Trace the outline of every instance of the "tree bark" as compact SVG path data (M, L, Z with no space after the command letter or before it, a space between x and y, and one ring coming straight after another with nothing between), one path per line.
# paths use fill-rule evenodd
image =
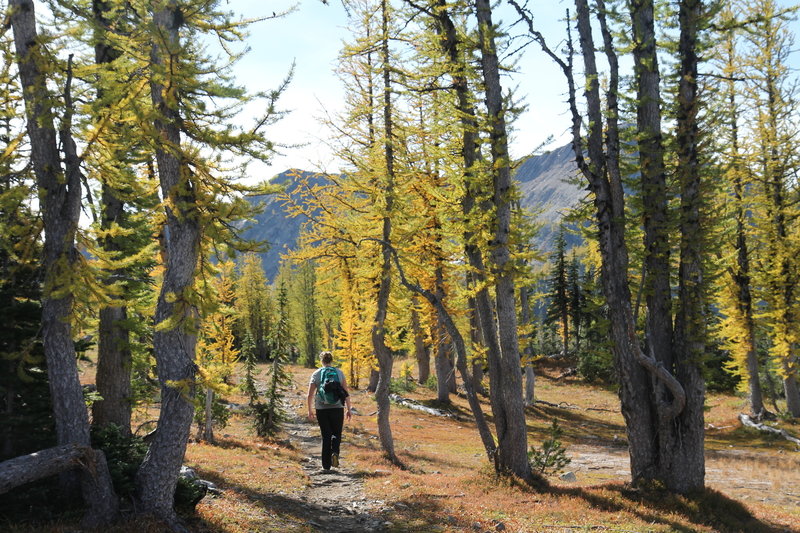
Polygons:
M415 357L418 368L418 383L425 384L428 380L430 376L430 354L424 340L424 333L420 324L419 313L416 304L416 298L412 298L411 320L412 330L414 335Z
M151 98L158 115L154 126L161 138L157 144L156 155L161 192L165 204L166 224L164 230L165 269L155 315L154 351L161 392L161 409L154 438L137 475L138 497L141 511L155 515L175 529L181 529L172 505L179 472L186 448L194 412L193 399L195 392L195 357L197 322L197 313L186 299L192 288L200 248L200 231L195 193L190 170L183 164L179 155L181 147L180 120L177 94L170 78L181 49L178 33L182 18L177 4L173 1L154 14L154 24L161 37L154 44L151 57L153 69L151 85ZM166 328L167 321L175 321Z
M568 82L570 107L572 116L573 149L579 169L589 183L594 199L600 249L602 258L601 271L604 292L608 305L615 364L620 384L621 409L626 422L632 476L634 483L655 478L658 455L654 435L659 425L659 414L667 415L683 407L679 401L682 390L672 377L652 358L642 353L636 333L627 275L629 265L627 247L625 240L625 220L624 197L619 164L618 107L618 64L611 37L605 21L605 7L602 1L598 0L598 15L610 69L605 144L603 137L603 119L589 8L586 0L575 0L581 50L587 82L585 92L589 124L585 149L581 135L581 115L577 108L575 86L570 64L560 63ZM676 395L672 403L653 403L651 393L651 381L665 385Z
M131 400L131 377L132 359L129 344L129 330L123 325L127 318L127 310L125 306L110 305L101 309L99 313L99 325L98 360L96 376L97 393L103 398L92 405L93 424L99 428L113 423L118 426L124 435L130 435L131 431L130 425L132 405Z
M105 456L100 452L89 447L77 445L73 443L58 446L10 459L0 463L0 495L9 492L17 487L76 468L82 469L99 482L100 478L96 475L101 461L105 463Z
M131 372L132 360L128 329L125 325L127 314L126 306L115 303L104 307L99 311L98 341L98 359L96 377L97 392L103 398L92 405L93 423L97 428L112 424L116 424L124 435L130 435L131 406ZM105 35L111 24L105 15L109 7L105 0L93 0L92 8L97 30L95 49L95 62L99 65L108 65L121 56L121 52L110 44ZM124 223L125 216L124 203L121 199L121 192L109 183L113 181L104 175L101 196L101 229L108 230L115 226ZM104 250L111 253L122 251L122 248L113 237L105 236L100 243ZM103 99L104 92L101 86L98 90L98 98ZM107 273L120 275L125 273L119 270ZM118 153L119 157L125 157L123 153Z
M435 340L435 367L437 378L437 401L444 403L450 403L450 380L454 370L449 357L449 348L450 340L442 320L441 316L437 315L437 321L435 327L435 331L433 336ZM444 283L442 269L441 265L437 265L435 276L435 294L439 300L443 300L444 296Z
M786 370L786 375L783 379L784 391L787 407L787 411L795 418L800 417L800 389L798 386L796 376L796 371L792 370ZM789 369L789 365L785 366Z
M525 335L523 352L528 359L528 363L524 365L525 385L525 406L533 406L535 402L534 391L535 393L535 373L531 362L533 357L532 332ZM525 287L520 292L521 321L533 329L533 321L531 317L531 312L529 298L529 288Z
M673 368L673 348L672 315L671 311L669 230L667 212L667 192L661 126L660 80L654 19L653 0L631 0L629 4L633 31L633 46L634 68L637 90L637 120L639 161L642 194L645 258L645 277L644 290L647 305L646 338L648 349L666 368Z
M482 332L477 305L477 299L474 297L468 297L468 305L470 313L469 319L470 325L470 340L473 346L477 347L485 344L483 340L484 336ZM484 360L481 358L474 358L470 367L470 372L474 388L477 393L484 396L487 395L483 382L484 372ZM467 274L467 286L473 286L472 276Z
M495 277L495 296L499 347L498 358L490 359L489 366L491 384L490 394L497 398L492 402L498 441L497 454L499 468L528 481L534 480L527 454L527 432L522 393L522 375L520 365L513 266L510 261L509 237L510 233L512 184L504 106L499 73L499 63L496 50L491 6L489 0L475 0L475 10L478 21L482 68L486 94L486 103L490 128L490 148L492 159L494 218L490 257L492 271Z
M474 300L476 318L486 346L490 369L494 363L495 369L501 357L493 304L486 283L486 269L480 248L476 245L474 233L469 228L469 218L474 216L476 192L478 188L476 169L480 153L478 143L476 113L472 103L467 74L467 66L464 51L460 45L456 29L451 19L444 0L437 0L435 8L432 12L437 23L437 30L441 37L440 43L449 65L457 100L457 109L460 117L462 129L462 152L465 193L461 200L466 229L464 233L464 251L472 270L470 282L478 286ZM505 437L504 410L498 388L503 388L496 380L491 382L491 392L490 397L499 439L502 432ZM497 447L492 443L492 461L497 471L506 470L507 466L499 461ZM477 371L472 379L477 379Z
M682 385L686 394L686 404L681 413L666 427L671 432L664 435L662 476L670 489L684 494L704 488L705 467L704 458L704 410L705 384L699 364L705 352L706 327L703 266L704 237L701 222L701 164L698 146L699 142L698 112L699 108L697 79L698 71L697 43L702 6L702 0L679 0L679 19L680 35L679 42L680 72L678 94L677 134L676 139L678 162L677 172L681 189L679 287L675 331L675 375Z
M377 402L379 439L384 453L388 460L394 464L402 465L395 452L389 416L390 411L389 388L394 357L385 342L385 324L388 308L391 284L391 234L392 226L389 214L393 210L395 173L394 166L393 123L392 108L388 26L389 18L388 0L381 0L382 32L380 47L382 57L383 91L384 147L387 183L384 191L386 215L382 218L381 246L382 256L376 314L371 333L373 348L378 359L379 377L375 393Z
M203 440L209 443L214 443L213 424L213 407L214 391L208 387L205 392L205 401L204 410L205 416L203 428Z
M72 443L43 450L0 463L0 494L4 494L19 486L61 473L79 469L84 497L94 498L90 503L93 508L116 514L118 503L111 481L104 452ZM109 524L109 519L103 519L102 514L92 513L84 517L83 526L94 528Z
M23 89L28 135L31 148L31 161L36 179L45 234L42 263L45 279L42 302L42 339L46 359L58 444L90 447L89 420L79 379L70 321L73 300L71 284L71 269L77 258L74 240L79 218L81 189L79 164L71 131L70 70L65 93L65 113L61 134L67 171L63 172L45 77L39 67L47 62L39 49L33 0L9 0L10 22L13 30L20 81ZM97 525L110 522L116 518L118 509L106 463L103 459L97 463L97 482L82 474L81 479L84 500L89 508L84 520L88 524Z

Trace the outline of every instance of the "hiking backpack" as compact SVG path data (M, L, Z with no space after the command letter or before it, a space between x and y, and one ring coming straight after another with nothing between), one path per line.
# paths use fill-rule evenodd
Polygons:
M317 392L323 404L329 404L329 405L338 403L341 398L341 393L342 389L338 372L334 367L323 367L320 374L319 386Z

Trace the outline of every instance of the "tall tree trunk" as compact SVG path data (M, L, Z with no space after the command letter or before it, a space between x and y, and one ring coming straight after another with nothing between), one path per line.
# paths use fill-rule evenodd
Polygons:
M164 237L165 270L155 313L154 351L161 392L161 409L156 433L137 476L138 497L141 511L155 515L177 529L181 528L173 508L173 501L178 475L184 455L194 413L196 332L198 319L196 311L185 300L192 288L200 247L200 229L197 214L197 201L190 171L181 161L180 116L178 110L178 95L168 89L181 47L178 33L182 18L178 5L173 0L154 15L154 25L160 37L153 45L151 60L152 64L151 98L158 117L155 122L155 129L161 137L155 153L166 218ZM170 327L164 327L167 321L174 322Z
M367 387L367 391L372 393L376 392L378 386L379 378L380 380L380 375L379 371L374 368L370 368L370 374L369 379Z
M449 350L450 340L442 320L442 317L437 315L437 322L435 326L435 331L433 336L435 340L435 367L437 378L437 401L445 403L450 403L450 380L454 370L449 357ZM438 299L443 301L444 297L443 274L441 265L437 265L435 276L435 287L434 291Z
M129 342L129 331L124 325L127 318L126 306L110 305L101 309L99 313L99 325L98 360L96 372L97 393L103 398L92 405L93 424L99 428L113 423L118 426L124 435L130 435L131 431L130 425L132 408L131 399L131 378L132 360Z
M682 411L665 429L670 431L663 440L663 458L662 475L669 489L682 493L700 490L704 487L705 466L704 459L704 410L705 384L699 363L705 352L706 327L703 268L704 239L701 224L701 164L699 152L699 131L698 118L699 102L697 81L698 69L697 44L702 7L702 0L679 0L679 19L680 35L679 42L680 72L678 94L677 134L676 139L678 162L677 170L681 191L680 231L679 296L675 328L675 375L682 385L686 394L686 404Z
M116 302L102 308L99 313L98 341L98 359L96 377L97 392L102 399L92 404L93 424L99 428L113 423L118 426L123 434L130 435L131 406L131 374L132 360L130 348L129 331L125 324L127 317L126 305ZM111 24L106 15L110 5L104 0L93 0L92 9L96 28L95 64L107 66L120 57L122 53L110 44L106 34ZM101 200L101 229L108 231L123 223L125 215L124 204L119 191L109 184L114 180L106 178L102 183ZM105 236L100 243L104 250L111 253L123 250L114 237ZM102 87L98 89L98 99L103 99L105 92ZM124 271L117 271L108 273L122 275ZM120 150L119 156L124 157Z
M486 270L481 252L474 240L474 233L469 227L469 220L474 214L478 186L475 172L479 157L476 113L472 103L468 80L465 53L461 46L456 29L450 17L445 0L437 0L436 7L433 12L436 16L437 30L442 38L440 42L448 62L457 99L457 104L462 130L462 152L465 192L461 200L466 229L464 233L464 251L469 263L473 270L470 281L478 287L474 300L475 315L486 347L489 360L500 360L499 344L493 306L486 282ZM503 409L496 402L500 394L494 394L490 397L493 412L499 412ZM501 468L497 455L496 445L492 445L491 450L495 454L491 459L497 472ZM478 372L474 372L472 380L477 380Z
M790 332L797 327L798 276L794 258L787 244L789 238L787 224L787 208L791 201L787 196L785 181L788 173L783 155L780 153L778 136L781 110L779 111L781 97L779 83L775 73L774 65L769 65L769 71L763 83L767 98L766 107L767 139L763 140L765 157L763 162L769 206L772 238L776 241L771 243L769 252L773 255L770 266L777 275L771 273L772 306L779 316L776 318L778 334L786 344L780 356L787 410L793 418L800 418L800 393L797 384L797 343L789 340Z
M684 392L677 380L654 359L641 351L636 333L627 275L629 263L625 238L625 222L624 199L619 163L618 96L619 70L611 36L606 23L604 2L598 0L598 14L607 57L610 67L609 88L607 99L605 151L603 137L603 119L589 8L586 0L575 0L581 48L587 82L585 91L589 125L585 148L581 134L582 117L577 106L571 64L559 63L568 80L574 150L578 167L587 180L593 193L602 261L601 270L604 293L608 304L615 364L619 378L621 407L626 423L633 483L659 478L658 432L661 421L673 418L683 409ZM668 389L673 397L671 402L662 401L654 402L651 388L654 384L659 389Z
M202 433L203 440L209 443L214 443L213 424L213 406L214 392L210 387L205 392L204 416L203 435Z
M389 416L390 409L389 392L389 384L392 374L393 356L385 341L385 326L391 287L391 219L389 215L393 211L395 173L394 166L393 123L392 108L388 26L389 18L388 0L381 0L382 23L381 50L382 60L383 86L384 151L386 167L385 212L382 222L381 246L382 256L376 314L371 336L374 350L378 358L379 378L375 392L378 411L378 424L379 438L385 455L393 464L402 464L395 452Z
M440 38L440 45L448 63L457 100L457 107L462 129L461 155L464 167L463 176L466 191L461 201L465 221L474 216L476 184L475 167L479 159L476 112L473 106L467 74L467 67L463 45L459 40L457 30L450 16L446 0L435 0L435 7L432 11ZM493 306L485 282L485 268L481 252L474 242L474 233L469 229L464 232L464 250L470 265L475 270L469 277L469 282L479 286L477 295L470 299L474 324L473 331L484 330L482 335L488 351L499 351L494 322ZM473 366L472 378L474 390L485 394L482 384L483 372L482 363L476 362Z
M637 119L639 163L643 210L644 242L645 251L643 292L646 296L645 342L649 354L668 371L674 369L670 281L669 248L669 232L667 214L667 196L661 126L660 76L658 67L657 46L654 22L654 8L652 0L631 0L629 4L633 33L634 76L637 89ZM653 448L649 462L640 474L642 480L661 479L664 466L662 454L669 444L671 433L668 419L658 415L655 425L650 428L648 437ZM651 406L670 401L668 391L657 383L648 402Z
M70 321L73 299L70 283L72 267L77 257L74 241L79 219L81 190L79 162L71 132L72 103L70 93L71 69L68 73L65 95L65 114L60 135L66 163L66 174L62 168L45 76L40 69L47 61L39 49L33 0L9 0L10 22L13 30L19 75L24 97L28 135L31 149L31 160L37 184L45 234L42 263L45 279L42 302L42 339L46 359L56 432L57 444L90 447L89 420L79 379ZM99 452L96 476L84 472L80 477L84 501L89 508L84 520L87 525L96 526L116 519L118 507L103 454Z
M477 307L477 300L473 297L468 298L470 313L470 339L473 345L477 347L484 344ZM484 373L484 362L482 358L474 358L470 371L474 390L479 394L486 396L486 391L483 383ZM474 282L468 281L468 287Z
M661 126L660 76L659 72L655 29L653 0L630 0L630 8L633 31L633 46L634 70L637 89L637 118L639 165L641 176L645 256L645 277L644 290L647 305L646 334L647 348L668 370L674 367L670 280L670 267L669 232L667 210L667 192Z
M532 363L533 355L532 333L527 333L523 341L524 349L523 348L524 358L529 359L524 366L525 384L525 405L529 406L534 405L535 401L534 395L535 389L535 375ZM525 287L520 292L521 320L523 324L533 327L533 321L531 317L531 312L529 298L529 288Z
M527 432L522 393L522 375L520 365L513 266L510 260L509 238L511 227L511 197L513 192L502 91L500 83L499 66L494 37L495 28L492 21L490 0L475 0L475 10L478 21L481 58L486 95L486 103L490 128L490 139L492 160L494 217L490 259L495 281L495 294L499 348L499 358L489 360L490 383L490 394L497 398L491 403L498 408L494 413L498 445L498 464L501 469L527 480L533 479L527 454Z
M412 299L411 320L412 330L414 335L415 357L418 368L418 383L425 384L428 380L430 376L430 354L424 340L424 333L420 323L419 312L416 304L417 300L414 296Z
M800 389L797 384L796 373L794 366L790 367L787 365L784 371L786 375L783 379L784 391L787 407L787 411L795 418L800 417Z
M2 414L6 420L11 420L15 411L17 390L16 392L17 383L13 381L8 381L4 387L4 408ZM15 445L12 431L5 431L2 437L2 444L0 444L0 457L7 458L15 454ZM0 366L6 375L12 375L17 371L16 364L11 361L3 361Z
M728 108L730 113L731 145L733 172L733 189L736 206L735 212L736 224L736 241L735 246L737 257L735 267L731 270L730 275L737 288L737 302L738 312L744 323L744 341L746 348L746 367L749 389L750 412L752 416L758 418L764 413L763 395L760 382L752 301L751 284L750 254L747 236L747 214L744 202L743 168L740 159L738 112L736 98L735 81L731 78L727 83ZM735 68L735 44L731 35L727 35L725 45L726 61L729 68Z

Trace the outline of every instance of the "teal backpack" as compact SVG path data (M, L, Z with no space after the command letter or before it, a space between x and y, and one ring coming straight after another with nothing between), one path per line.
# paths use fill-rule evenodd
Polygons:
M338 371L333 367L323 367L320 373L320 378L317 393L322 403L330 405L338 403L341 396L339 392L341 389L340 381Z

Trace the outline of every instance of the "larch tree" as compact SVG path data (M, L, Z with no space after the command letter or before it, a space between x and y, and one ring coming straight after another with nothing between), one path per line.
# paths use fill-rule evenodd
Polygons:
M99 312L98 343L98 356L96 386L101 399L92 405L93 424L99 427L112 423L117 425L125 435L130 434L131 402L131 375L132 359L129 340L129 332L124 324L127 318L126 306L116 302L102 307ZM113 184L120 181L112 178L103 180L101 199L101 229L107 232L100 244L105 251L111 254L122 251L119 240L113 237L112 228L124 226L125 209L123 197ZM93 0L92 5L97 43L95 47L95 60L98 65L107 66L122 56L121 52L105 37L111 22L108 18L109 5L102 0ZM109 155L110 164L106 166L107 172L124 166L124 150L114 150ZM107 90L98 87L98 101L103 101ZM124 276L124 271L115 271L110 276Z
M721 209L726 209L731 217L719 217L723 220L733 220L736 225L723 228L724 241L731 244L723 249L722 255L724 272L718 277L717 299L722 316L719 322L718 334L725 348L731 352L731 359L726 366L729 371L742 378L741 385L748 390L751 416L760 417L764 414L763 392L761 388L753 297L752 243L753 233L750 228L752 217L748 214L752 207L751 193L746 192L753 188L746 163L743 129L740 125L742 118L742 92L740 88L743 74L740 55L738 30L733 10L729 5L721 13L721 21L726 28L718 45L717 66L721 77L718 106L722 117L720 127L721 146L719 150L722 160L723 170L721 192L719 200Z
M512 206L515 190L511 178L511 162L509 156L505 106L500 79L500 70L495 33L497 29L492 20L492 9L489 0L476 0L474 6L479 32L480 54L483 77L491 159L492 201L493 214L491 225L492 236L488 261L493 278L496 318L483 317L484 335L491 319L491 330L497 329L498 351L489 350L490 391L497 439L497 464L500 471L511 473L525 480L534 479L527 456L527 427L525 423L515 292L514 271L509 239L511 234Z
M256 119L251 127L231 125L245 104L254 99L231 82L229 64L220 64L203 49L197 37L200 32L215 34L221 42L232 43L241 42L247 24L220 10L216 0L192 3L192 10L174 0L170 0L148 14L148 6L136 6L141 17L152 16L152 21L133 43L150 58L147 71L152 107L142 123L156 159L164 219L161 237L163 245L164 271L155 313L154 349L161 392L161 408L156 431L137 476L139 511L159 517L176 530L183 529L173 509L173 498L194 412L193 403L196 384L195 352L200 317L210 298L210 255L215 251L248 250L248 246L239 239L233 221L247 219L253 208L241 195L264 193L265 187L240 185L231 177L241 175L238 166L231 167L226 157L267 159L273 147L263 136L263 127L280 117L274 105L283 87L264 95L264 114ZM227 45L224 50L232 63L238 56Z
M55 130L53 102L57 101L47 87L50 59L43 49L44 44L36 26L33 0L11 0L9 4L9 21L13 32L18 73L24 97L26 122L31 161L36 181L45 237L41 262L45 277L42 298L42 340L47 363L57 440L58 444L90 448L89 419L79 379L71 327L71 316L73 300L72 271L78 258L75 241L79 218L81 197L81 172L73 130L72 71L68 62L63 98L64 111L59 130ZM92 526L107 523L116 517L118 507L104 455L100 451L87 456L94 460L95 476L85 472L80 476L84 500L89 508L84 521Z
M452 92L452 104L458 122L447 127L459 136L452 141L460 156L451 179L460 195L459 235L467 261L468 296L465 302L474 314L469 321L471 343L478 353L485 353L489 366L491 398L498 443L483 422L483 416L475 395L481 388L468 368L461 333L454 330L451 334L458 354L457 363L489 458L499 472L516 474L527 480L532 478L527 460L518 340L513 274L516 261L510 261L509 233L514 191L504 179L510 177L502 93L499 85L497 57L489 6L480 2L476 4L407 1L418 11L428 16L436 33L444 75ZM479 44L475 43L467 30L454 22L478 12ZM424 293L445 321L457 330L447 309L435 294ZM477 109L478 96L471 88L481 86L486 90L487 114L481 118ZM491 161L483 160L480 134L482 123L488 131ZM473 70L470 59L477 49L481 51L483 77ZM487 267L485 256L494 257L493 268ZM494 300L502 293L505 305L498 306ZM513 323L506 322L513 315ZM494 299L490 292L495 287Z
M218 266L219 273L211 285L216 296L214 307L207 310L203 319L198 341L197 363L199 376L197 385L204 390L204 394L195 411L203 415L194 417L200 421L198 433L203 440L210 443L215 442L213 430L215 423L214 406L216 397L229 394L232 389L230 379L234 372L239 358L240 350L234 347L234 334L235 312L233 307L234 299L233 262L225 261Z
M155 225L151 214L158 202L155 181L148 168L152 160L152 152L146 150L141 131L132 125L136 109L149 104L146 79L133 74L140 63L131 55L124 54L126 27L136 22L133 10L109 0L92 0L88 34L84 38L94 43L94 67L85 67L91 75L96 98L87 104L90 123L83 135L87 142L81 158L87 169L87 177L99 184L99 205L94 204L92 190L86 190L92 211L96 241L89 249L99 264L101 278L106 288L107 300L100 303L98 331L97 391L101 398L92 404L93 425L100 428L112 422L125 434L129 434L131 413L136 396L131 384L135 347L132 331L147 329L150 325L139 309L150 294L149 275L154 266L155 243L152 238Z
M157 113L154 128L161 141L156 149L157 168L166 215L164 242L165 268L155 316L156 329L153 338L162 401L157 431L137 476L140 503L143 510L165 520L175 529L179 528L173 506L173 498L194 412L193 400L195 389L195 352L198 326L196 310L186 298L192 289L200 251L201 229L197 214L198 198L191 171L181 157L180 83L174 77L181 71L182 45L179 33L183 20L177 2L169 2L153 13L154 40L151 54L153 71L151 84L152 104Z
M378 285L375 315L371 333L373 346L378 362L379 378L375 393L378 411L379 437L384 453L392 463L401 464L396 454L389 416L390 412L389 389L393 364L393 356L386 340L387 319L392 280L391 250L392 240L392 215L396 207L395 189L396 183L394 123L392 76L392 67L390 53L390 44L391 8L388 0L380 0L380 32L376 43L379 50L379 69L381 73L382 83L380 103L382 126L383 166L380 170L385 180L379 185L381 210L379 217L381 228L379 236L380 248L380 268L377 281Z
M758 295L768 306L761 315L771 338L770 353L783 380L787 410L793 418L800 417L800 392L798 388L798 348L800 341L800 245L797 237L800 214L797 201L793 196L792 187L796 187L798 135L796 115L798 109L797 82L792 78L787 61L793 46L793 39L787 28L787 19L772 0L757 0L745 4L745 11L757 20L745 34L750 50L745 60L747 66L745 103L753 120L749 169L756 177L754 212L760 246L756 251L755 277L759 286Z
M247 253L241 260L238 266L238 279L236 283L236 305L238 317L238 334L242 338L249 334L254 342L254 354L256 358L263 361L268 355L267 340L270 334L271 320L271 300L261 259L256 253Z
M628 3L631 20L636 96L638 164L642 193L647 311L644 351L637 333L630 289L625 199L621 170L619 60L608 21L608 11L603 0L596 1L596 14L604 44L602 49L608 64L608 87L603 108L590 8L587 0L575 0L577 24L584 69L586 112L585 126L578 108L572 61L572 40L568 41L568 55L566 61L553 53L533 26L531 16L520 8L534 37L561 68L567 78L572 121L573 147L579 168L593 194L599 242L602 281L609 312L613 350L620 384L621 409L626 422L633 483L660 481L670 490L683 493L703 488L704 475L702 408L705 388L699 371L700 360L692 355L703 349L698 344L699 315L705 300L697 294L703 290L698 247L700 235L681 235L679 300L674 303L670 283L670 228L667 214L668 196L662 126L660 80L653 2L633 0ZM683 2L679 3L679 58L683 81L679 81L677 153L692 169L679 177L681 192L680 230L687 232L701 223L700 183L697 129L697 37L707 21L701 3ZM679 309L677 338L673 332L672 303Z
M701 33L709 20L703 0L680 0L678 7L679 28L677 108L675 141L677 165L676 172L680 191L678 291L674 335L674 362L669 368L682 385L686 398L684 409L674 419L663 425L661 436L664 441L661 453L664 458L660 476L671 489L684 493L704 488L705 474L704 445L705 426L704 419L705 385L702 369L708 335L706 309L705 251L710 249L706 239L708 224L708 173L704 171L708 158L702 148L702 122L698 75Z
M31 184L32 179L30 168L26 163L25 125L15 119L24 114L20 85L15 74L15 59L12 40L6 38L0 45L0 52L4 61L0 71L0 167L0 231L5 237L0 243L0 320L4 325L0 337L3 363L0 378L2 421L0 425L0 460L6 460L53 442L52 416L46 374L35 370L45 364L39 333L41 321L41 270L38 260L41 253L41 222L35 211L30 208L35 191Z
M430 350L425 333L421 325L418 298L412 297L411 306L411 326L413 334L414 354L418 369L417 379L419 384L425 384L428 380L430 376Z

